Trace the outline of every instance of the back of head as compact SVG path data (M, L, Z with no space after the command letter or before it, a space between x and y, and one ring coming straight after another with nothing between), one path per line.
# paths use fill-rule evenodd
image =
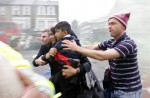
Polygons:
M20 98L23 90L23 85L19 79L19 78L15 71L15 67L14 69L10 64L4 57L0 55L0 71L1 69L0 73L1 77L0 75L0 98Z
M70 35L76 38L78 38L76 34L75 34L73 30L71 30L70 33Z
M55 29L59 29L63 31L66 30L69 35L71 30L71 25L66 21L62 21L58 23L57 23L55 27Z

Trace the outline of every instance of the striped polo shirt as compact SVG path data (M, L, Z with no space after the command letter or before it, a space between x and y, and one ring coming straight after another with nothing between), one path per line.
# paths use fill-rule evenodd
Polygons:
M116 59L109 60L109 65L110 65L112 81L114 85L115 90L121 90L127 92L137 91L138 90L142 88L141 80L138 66L137 55L137 47L134 41L124 33L120 38L116 41L113 39L108 40L98 45L101 50L105 50L113 48L119 53L120 53L121 57L120 57Z

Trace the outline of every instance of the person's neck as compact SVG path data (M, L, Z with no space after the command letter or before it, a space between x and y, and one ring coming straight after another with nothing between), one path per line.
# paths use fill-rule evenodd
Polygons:
M55 41L53 42L51 43L54 44L57 42Z
M72 35L68 34L66 35L65 35L60 39L58 40L61 40L65 38L66 37L70 37Z
M49 45L51 43L49 42L44 45Z
M122 32L118 35L119 36L114 37L115 42L116 41L126 32L124 31Z

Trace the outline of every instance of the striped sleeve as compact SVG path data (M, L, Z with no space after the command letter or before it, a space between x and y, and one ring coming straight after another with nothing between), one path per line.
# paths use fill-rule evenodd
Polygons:
M122 42L115 47L113 48L117 51L118 51L123 58L127 57L127 55L134 53L134 50L136 47L134 43L130 41L130 42L125 41L123 42Z
M113 41L112 39L105 41L99 44L98 45L99 49L103 50L107 50L107 48L110 48L110 43L114 42Z

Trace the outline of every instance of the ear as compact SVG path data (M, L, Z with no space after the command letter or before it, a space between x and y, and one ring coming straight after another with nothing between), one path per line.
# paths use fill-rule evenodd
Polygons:
M64 31L64 35L67 35L68 33L65 29Z
M126 27L124 25L123 28L124 32L126 29Z

